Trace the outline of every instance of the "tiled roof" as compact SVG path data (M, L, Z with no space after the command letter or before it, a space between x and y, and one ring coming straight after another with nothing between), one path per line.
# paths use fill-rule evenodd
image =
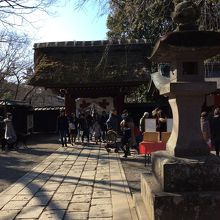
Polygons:
M34 44L34 48L38 48L55 47L89 47L98 46L113 45L117 45L136 44L144 44L151 43L150 40L144 39L133 39L129 40L106 40L88 41L71 41L53 42L48 42L36 43Z
M151 51L151 44L144 40L109 41L78 41L56 42L39 43L34 45L35 53L35 76L30 80L30 84L36 86L41 86L49 88L71 88L75 87L79 88L90 87L102 87L118 85L119 86L136 86L148 82L149 78L149 71L150 63L147 58Z

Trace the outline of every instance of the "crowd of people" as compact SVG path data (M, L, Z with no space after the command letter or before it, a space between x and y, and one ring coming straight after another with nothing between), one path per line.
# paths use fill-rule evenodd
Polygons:
M88 113L81 113L78 118L73 112L71 115L65 115L65 111L61 111L58 120L58 130L60 135L60 139L63 147L68 145L66 144L69 142L72 144L76 143L76 141L80 141L83 144L85 140L89 143L92 139L96 144L99 142L106 142L107 134L108 131L114 131L117 135L121 137L121 147L124 152L124 157L130 156L130 147L137 147L140 140L140 134L139 128L134 125L133 118L129 114L127 110L124 110L122 115L119 115L115 109L111 109L113 110L108 114L104 111L102 111L101 115L97 114L98 113L92 115Z
M61 113L58 119L58 129L60 133L61 140L62 146L67 146L67 138L70 143L74 144L77 140L84 143L85 138L89 142L93 139L96 143L101 142L106 142L106 135L109 130L113 131L116 134L121 137L121 143L120 147L124 152L124 157L130 156L130 148L133 147L138 150L138 145L142 140L143 134L146 130L145 125L145 119L149 118L150 114L156 121L156 131L161 132L167 131L167 118L164 112L159 108L157 108L150 113L146 112L145 111L139 122L139 127L135 125L133 119L127 110L122 111L124 112L120 116L114 108L108 115L104 110L101 115L97 114L92 115L87 113L81 113L78 118L74 113L70 116L65 116L65 111L61 111ZM201 114L201 129L203 136L205 140L209 146L214 148L217 156L219 156L220 148L220 108L216 108L213 113L203 112Z
M146 130L145 125L146 125L145 120L150 117L150 113L144 112L143 116L140 118L139 125L135 125L134 121L128 110L124 110L120 116L115 108L108 114L105 110L100 114L97 113L91 114L87 112L79 114L78 118L74 112L70 115L66 115L65 110L60 111L60 114L57 120L58 130L60 135L60 139L63 147L67 145L68 142L72 144L79 142L84 143L85 139L88 143L93 140L96 144L107 141L107 135L109 131L115 132L115 133L121 140L120 148L124 151L124 157L130 156L130 150L132 147L138 150L138 145L142 140L143 134ZM200 119L201 129L204 139L210 147L215 149L217 157L220 153L220 108L218 107L212 112L202 111ZM13 125L12 114L8 112L5 118L0 118L0 134L2 150L5 150L6 146L9 149L14 147L18 139ZM151 112L151 117L155 118L156 122L156 131L163 132L167 130L167 117L161 109L157 108Z

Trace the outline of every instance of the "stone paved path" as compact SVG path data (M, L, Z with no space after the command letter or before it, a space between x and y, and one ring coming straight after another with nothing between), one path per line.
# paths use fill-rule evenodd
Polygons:
M44 220L50 219L55 220L74 220L76 219L81 220L85 219L94 220L137 220L136 214L131 197L130 192L118 154L114 153L108 154L102 146L92 145L83 146L78 144L77 146L65 148L60 148L48 157L41 163L11 186L0 194L0 220L24 219L29 220L37 219Z

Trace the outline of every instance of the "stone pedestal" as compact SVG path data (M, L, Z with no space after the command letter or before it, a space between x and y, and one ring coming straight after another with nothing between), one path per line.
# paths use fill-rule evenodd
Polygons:
M134 199L139 217L139 219L158 220L219 220L220 195L220 159L213 155L209 155L205 157L200 157L189 159L179 158L171 156L165 151L157 151L152 156L152 174L142 174L141 181L141 194L135 194Z

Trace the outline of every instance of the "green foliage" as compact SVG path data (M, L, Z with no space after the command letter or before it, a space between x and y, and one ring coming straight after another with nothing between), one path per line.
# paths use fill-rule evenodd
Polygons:
M154 43L158 38L166 33L175 29L175 25L171 18L171 14L174 10L174 4L172 0L126 0L120 1L114 0L110 0L110 10L107 22L107 26L109 30L107 34L110 39L122 39L126 38L133 39L150 39ZM219 0L199 0L194 2L201 5L201 16L199 21L200 28L203 30L220 30L220 5Z
M148 39L154 44L159 37L169 32L174 30L176 27L171 17L171 13L173 12L175 7L174 3L179 3L183 1L183 0L132 0L110 0L110 10L109 15L107 21L107 26L109 30L107 34L109 39ZM201 10L201 16L198 22L201 30L211 30L220 31L220 4L219 0L196 0L192 2L197 3ZM163 102L166 98L159 96L158 92L154 86L149 81L149 85L140 87L129 96L128 100L131 102ZM156 71L155 69L153 70L154 65L152 65L152 71ZM219 57L214 58L219 60Z
M124 1L119 4L114 2L110 6L110 13L108 17L107 24L108 29L109 27L108 37L112 39L124 38L135 39L149 39L154 42L160 35L168 31L173 29L173 23L171 19L170 14L173 9L173 5L172 1L168 0L162 1L155 1L132 0L128 1ZM161 10L161 8L166 8L166 10Z

